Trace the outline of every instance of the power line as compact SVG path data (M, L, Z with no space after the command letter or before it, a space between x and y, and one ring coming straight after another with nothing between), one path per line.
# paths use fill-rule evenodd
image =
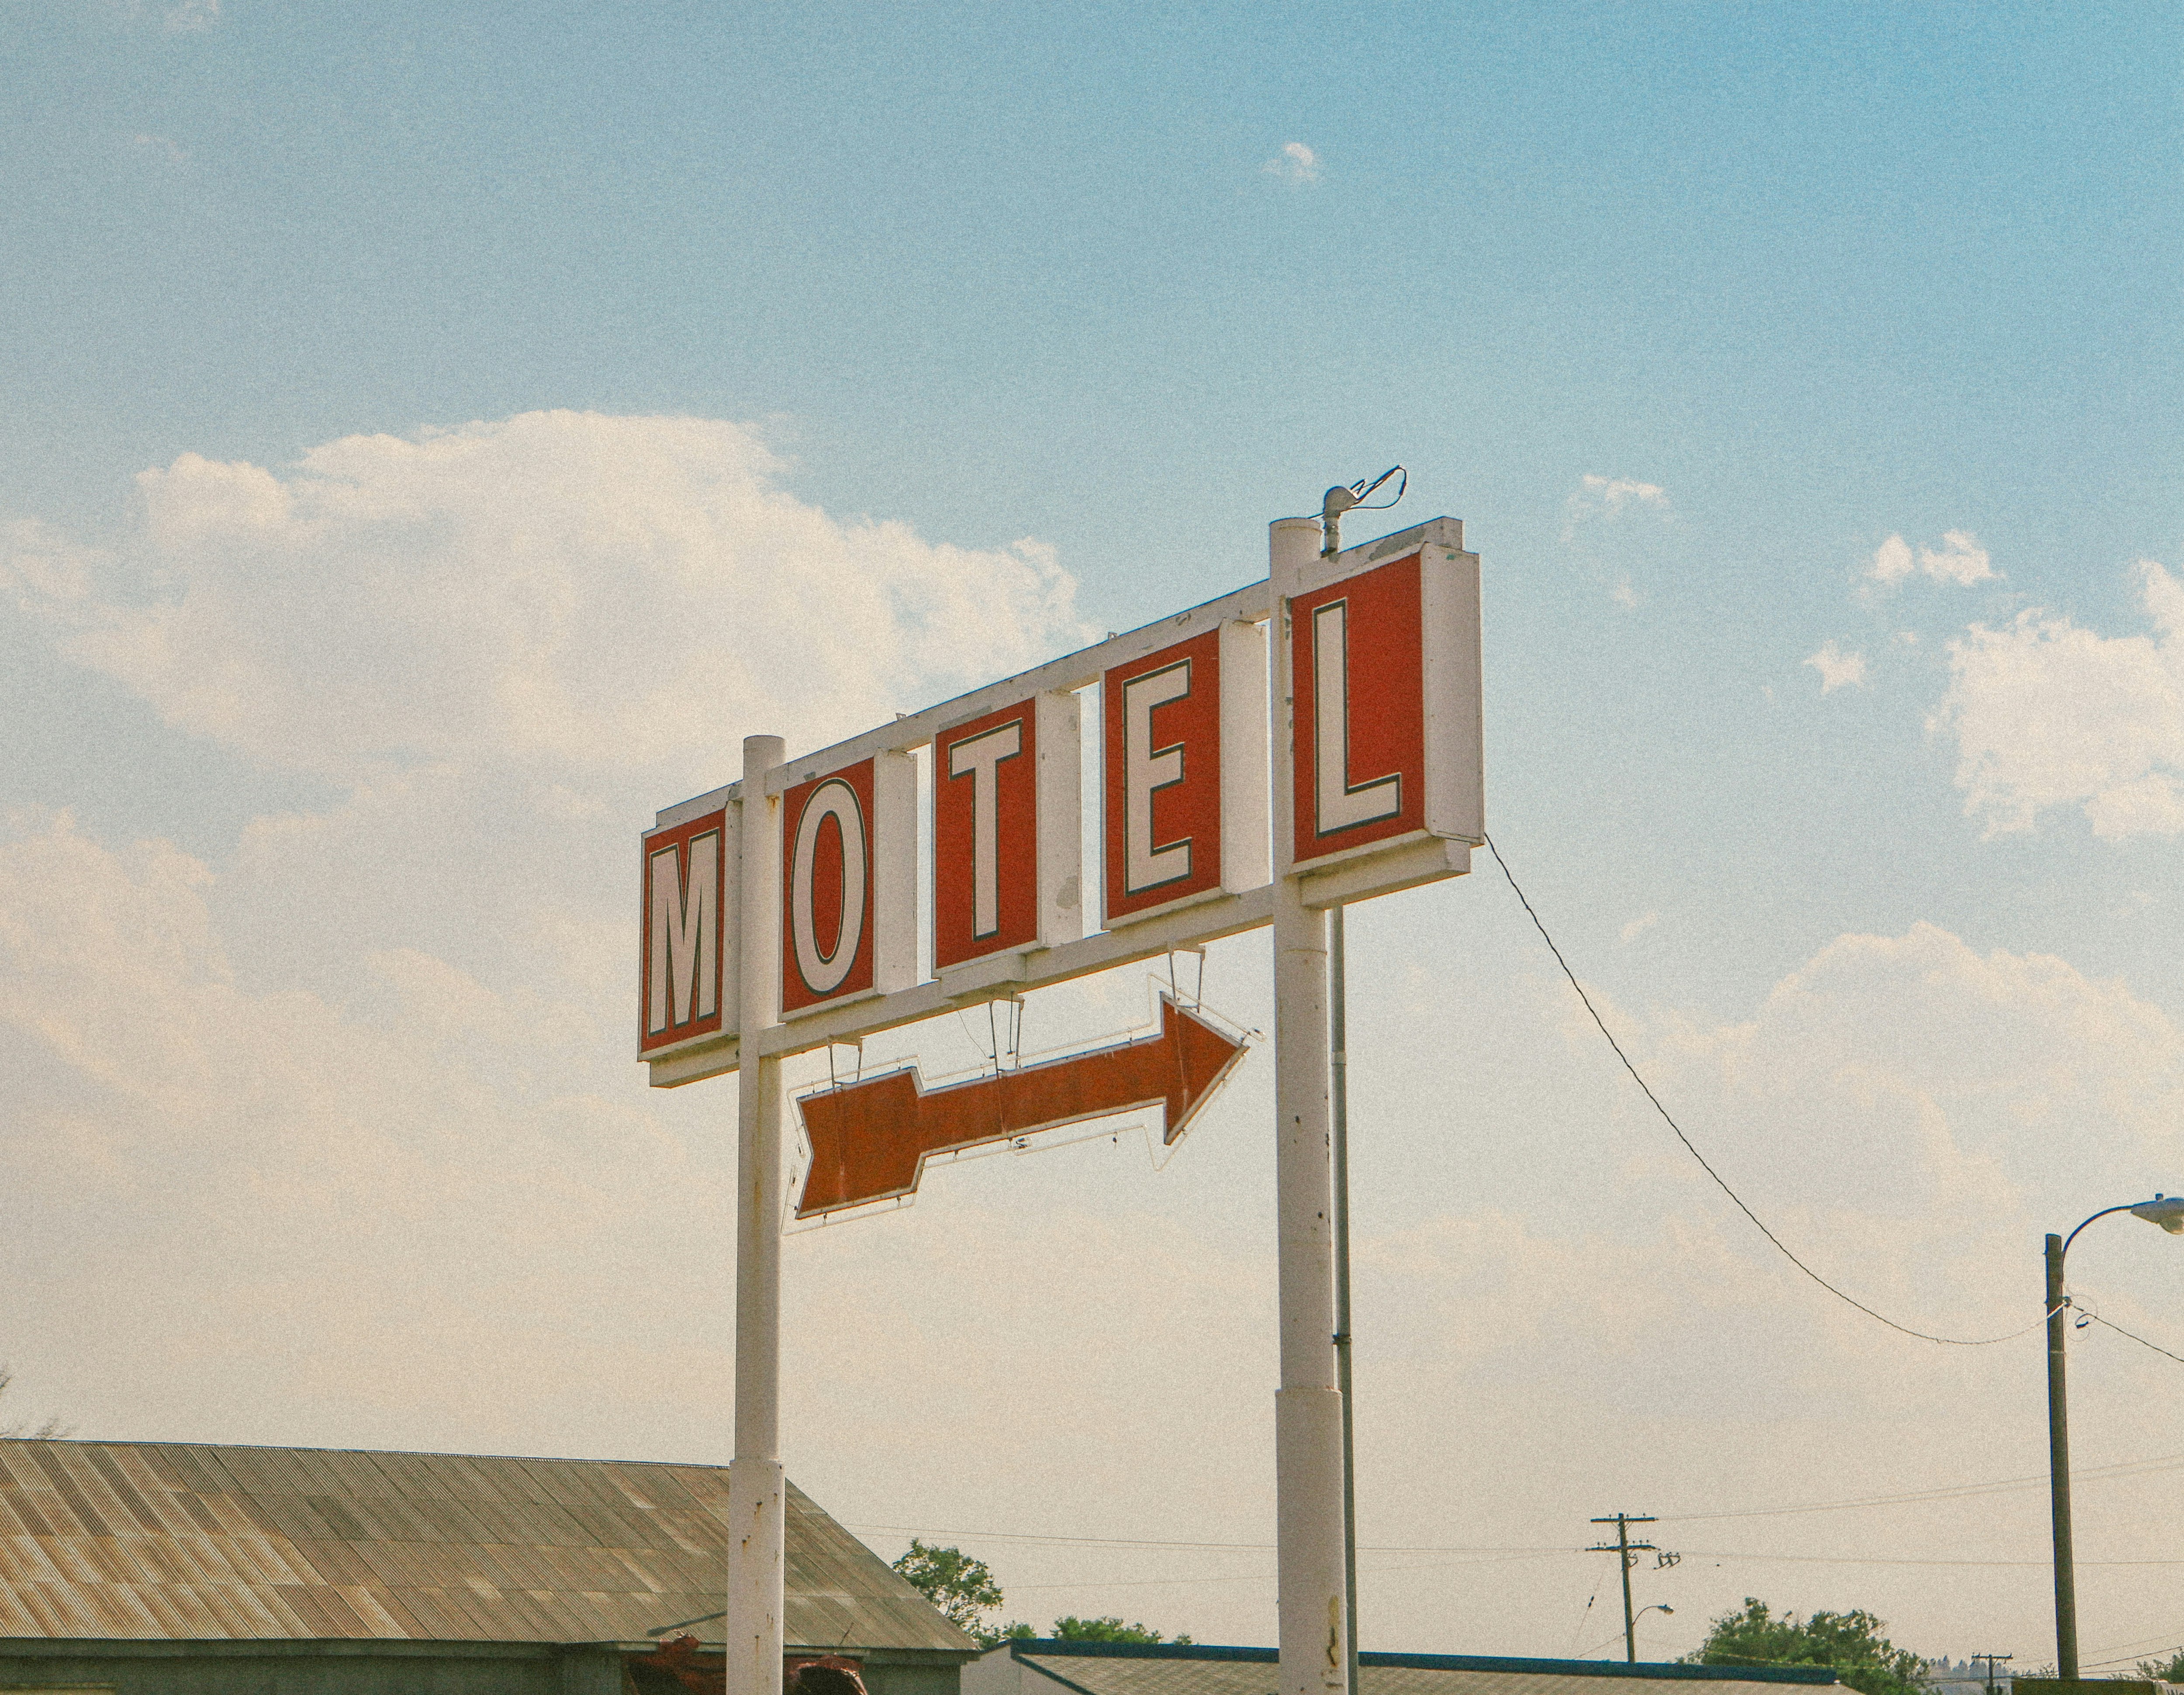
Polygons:
M2086 1670L2128 1664L2144 1659L2159 1659L2164 1656L2184 1654L2184 1642L2149 1650L2143 1647L2145 1643L2163 1642L2176 1634L2172 1630L2159 1636L2140 1639L2137 1644L2117 1645L2125 1648L2137 1648L2137 1651L2117 1658L2089 1663ZM2104 1648L2097 1652L2109 1652Z
M1659 1515L1660 1521L1681 1524L1945 1502L2036 1486L2045 1487L2049 1480L2045 1473L2001 1480L1991 1480L1907 1492L1771 1508L1747 1508ZM1211 1551L1263 1552L1272 1549L1273 1543L1095 1536L1000 1531L977 1529L859 1523L848 1527L859 1531L922 1536L953 1536L1033 1544ZM2184 1453L2073 1468L2073 1481L2115 1480L2184 1467ZM1529 1546L1471 1546L1361 1545L1360 1553L1401 1554L1502 1555L1577 1552Z
M1009 1594L1070 1590L1097 1590L1233 1582L1276 1582L1276 1572L1123 1579L1084 1578L1065 1582L1035 1584L1009 1584ZM1362 1575L1373 1576L1446 1571L1481 1565L1505 1564L1531 1559L1568 1557L1577 1551L1557 1547L1451 1562L1365 1568Z
M1593 1021L1630 1076L1692 1157L1769 1243L1803 1274L1832 1295L1891 1329L1920 1340L1950 1346L1985 1347L2014 1339L2042 1327L2053 1314L2044 1313L2041 1320L2003 1335L1980 1339L1953 1338L1925 1332L1895 1321L1853 1297L1813 1269L1777 1237L1707 1160L1648 1084L1609 1029L1516 879L1490 835L1484 839L1515 894Z
M2118 1659L2087 1663L2083 1669L2089 1670L2116 1665L2133 1664L2141 1660L2159 1660L2165 1656L2184 1654L2184 1642L2173 1647L2157 1649L2149 1653L2142 1653Z
M2078 1309L2094 1322L2181 1364L2184 1364L2184 1358L2116 1324L2089 1309L2079 1306Z
M1896 1505L1944 1502L2048 1486L2050 1479L2045 1472L2015 1478L1945 1486L1909 1492L1775 1508L1755 1508L1662 1515L1663 1522L1683 1523L1787 1515ZM2073 1469L2074 1481L2081 1481L2135 1476L2184 1467L2184 1454Z

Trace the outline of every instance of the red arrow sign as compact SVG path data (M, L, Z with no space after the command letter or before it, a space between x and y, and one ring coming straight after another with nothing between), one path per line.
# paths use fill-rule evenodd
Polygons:
M926 1157L1154 1105L1166 1108L1166 1143L1173 1144L1197 1108L1242 1055L1243 1046L1163 994L1159 1033L1149 1038L926 1092L915 1066L803 1097L797 1104L813 1153L796 1212L800 1218L915 1192Z

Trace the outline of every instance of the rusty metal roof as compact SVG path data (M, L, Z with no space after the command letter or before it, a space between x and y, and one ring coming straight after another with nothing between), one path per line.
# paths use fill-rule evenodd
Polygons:
M710 1466L334 1450L0 1439L0 1638L357 1639L544 1642L642 1642L655 1629L718 1611L724 1605L728 1473ZM900 1577L791 1485L788 1489L786 1633L791 1646L973 1653L976 1648ZM722 1639L717 1620L690 1627L702 1642Z

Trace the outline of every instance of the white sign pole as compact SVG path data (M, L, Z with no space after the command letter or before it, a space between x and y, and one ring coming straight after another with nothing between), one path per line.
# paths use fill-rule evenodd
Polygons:
M1273 821L1277 867L1273 913L1276 1012L1276 1085L1280 1384L1276 1408L1279 1688L1282 1695L1340 1695L1348 1685L1341 1397L1337 1386L1331 1140L1329 921L1325 911L1306 908L1299 878L1288 867L1293 840L1295 711L1289 603L1318 553L1321 527L1312 518L1291 518L1272 524L1270 539Z
M779 1020L782 883L782 800L766 793L766 775L784 761L784 742L777 736L744 738L740 830L738 1136L733 1456L729 1478L731 1542L725 1636L728 1695L778 1695L783 1663L785 1531L785 1487L780 1451L780 1290L783 1196L782 1061L760 1055L764 1032Z

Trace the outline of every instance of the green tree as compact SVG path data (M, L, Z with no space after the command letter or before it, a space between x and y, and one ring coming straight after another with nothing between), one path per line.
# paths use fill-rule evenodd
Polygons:
M1912 1651L1897 1648L1882 1635L1885 1621L1861 1609L1843 1613L1817 1610L1801 1619L1792 1611L1776 1618L1766 1603L1747 1597L1742 1609L1715 1618L1702 1647L1686 1659L1688 1663L1715 1664L1817 1664L1836 1668L1841 1682L1863 1695L1919 1695L1922 1659Z
M2145 1660L2138 1663L2137 1670L2142 1677L2174 1682L2184 1682L2184 1648L2180 1648L2166 1660L2159 1659Z
M1085 1620L1071 1616L1055 1620L1052 1632L1053 1638L1066 1641L1089 1641L1143 1643L1159 1643L1167 1640L1161 1632L1140 1623L1126 1623L1118 1615ZM1190 1645L1192 1639L1185 1633L1171 1639L1177 1644Z
M989 1648L1006 1633L987 1625L987 1615L1003 1604L1004 1596L987 1564L954 1547L933 1547L914 1537L908 1550L893 1563L893 1569L922 1592L932 1604L961 1629Z

